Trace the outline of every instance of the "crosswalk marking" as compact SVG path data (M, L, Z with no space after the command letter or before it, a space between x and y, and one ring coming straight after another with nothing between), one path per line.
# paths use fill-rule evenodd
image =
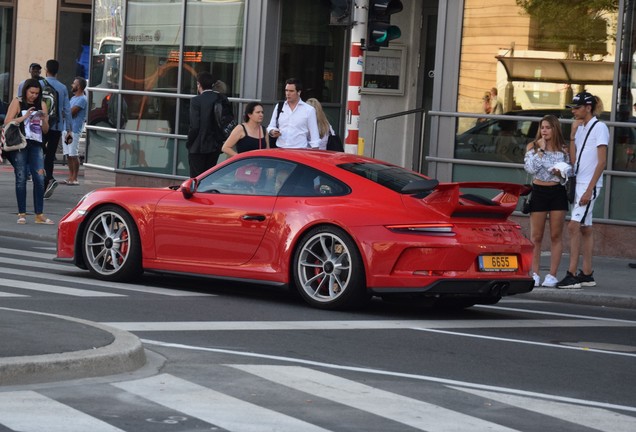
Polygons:
M389 329L411 329L415 330L444 328L445 329L508 328L551 328L584 327L631 327L636 326L636 321L629 324L610 321L553 319L544 320L488 319L476 319L474 320L353 320L296 321L189 321L157 322L105 322L105 324L128 331L226 331L230 330L253 331L294 330L356 330Z
M502 424L510 420L501 416L497 423L455 410L381 389L303 366L240 364L225 364L229 367L272 383L322 399L331 404L344 406L415 429L431 432L464 431L489 431L494 432L515 431L514 426ZM235 397L169 374L161 374L151 377L107 384L124 392L117 398L128 413L133 405L131 394L141 399L135 403L146 406L151 402L167 409L167 416L178 416L183 419L190 417L212 425L211 430L217 428L233 432L328 432L327 429L298 418ZM33 391L17 391L0 392L0 426L18 432L125 432L100 419L56 400L53 396L46 396ZM572 399L548 399L539 394L514 394L510 392L467 387L448 383L444 386L453 391L468 393L488 401L496 401L507 406L536 413L547 418L541 424L550 426L550 418L580 426L587 430L626 432L636 431L636 418L620 413L621 407L596 406ZM287 392L267 384L274 394ZM290 411L296 413L295 406L286 404ZM335 413L344 412L334 407ZM363 418L357 413L352 413L355 417ZM327 420L331 414L325 414Z
M431 432L445 432L466 430L511 431L515 430L500 425L467 415L432 404L382 390L329 374L298 366L231 365L232 367L252 374L273 382L313 395L380 416L412 427Z
M51 253L45 253L37 252L6 248L0 248L0 252L15 256L23 256L32 258L49 259L49 260L53 259L55 255Z
M79 283L79 284L119 290L137 292L174 297L215 297L217 294L212 294L142 285L137 285L114 282L106 282L98 280L79 277L56 274L55 281L60 282ZM12 268L4 267L0 268L0 274L20 276L41 279L46 279L52 277L41 270L50 270L68 273L76 270L75 266L47 262L33 261L27 261L23 259L11 258L3 258L2 263L18 266L36 267L39 271L24 270L13 267ZM45 253L24 251L6 248L1 251L12 255L49 260L53 259L54 255ZM19 288L15 283L8 284L5 277L0 282L1 285ZM83 276L89 273L85 271L77 271L78 276ZM9 297L14 295L8 293L5 295L0 294L0 296ZM116 297L121 295L111 293L110 297ZM86 297L100 297L100 295L87 295ZM52 292L52 290L41 290ZM96 292L87 290L87 292Z
M18 392L0 393L0 424L19 432L40 432L44 430L48 432L125 432L120 429L82 412L32 391L16 391Z
M111 384L114 386L159 404L231 431L244 432L327 432L327 430L295 418L258 406L190 382L168 374L162 374L154 377L137 380Z
M0 297L6 297L4 298L15 297L30 297L26 295L25 295L10 293L0 292Z
M473 389L462 388L451 386L451 388L485 398L495 400L502 403L518 407L544 415L550 416L592 429L597 429L601 431L624 432L631 432L636 431L636 418L627 416L604 409L550 401L533 398Z
M28 290L37 291L81 297L124 297L124 295L97 291L73 288L60 286L15 280L9 280L3 279L0 284L7 287Z
M55 274L54 276L55 280L61 282L78 283L84 285L127 291L146 293L175 297L188 297L217 296L214 294L202 293L176 290L167 288L128 284L113 282L108 282L82 277L86 273L82 271L77 271L78 276L70 276ZM42 279L50 278L52 276L46 273L33 271L14 269L8 269L0 268L0 274L28 277ZM67 270L71 270L70 266Z
M40 269L62 271L68 271L73 269L73 267L68 265L63 265L40 261L36 262L30 261L26 261L23 259L11 258L3 257L2 261L6 264L10 264L18 266L23 266L36 268ZM46 258L52 258L49 254Z

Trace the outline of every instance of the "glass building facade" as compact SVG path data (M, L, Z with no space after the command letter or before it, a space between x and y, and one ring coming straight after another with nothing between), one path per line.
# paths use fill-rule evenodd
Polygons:
M209 0L95 0L93 50L91 78L87 160L91 165L117 170L169 177L188 176L186 140L189 123L189 101L196 93L196 74L201 71L210 71L217 81L218 88L235 102L236 116L241 117L243 103L257 99L271 109L283 94L285 79L293 76L301 79L305 87L303 98L318 97L324 105L334 127L339 124L346 31L342 28L329 26L330 2L300 1L287 0L276 2ZM293 23L279 28L279 21ZM263 34L272 34L270 42Z

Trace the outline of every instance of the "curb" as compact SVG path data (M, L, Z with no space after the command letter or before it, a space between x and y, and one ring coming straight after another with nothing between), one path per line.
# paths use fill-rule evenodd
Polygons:
M36 384L73 379L113 375L132 371L140 368L146 364L145 352L140 340L131 333L97 323L65 316L7 308L0 308L20 312L48 316L94 327L112 334L115 339L111 344L97 348L64 353L0 358L0 386L20 384Z
M606 294L590 293L585 293L578 290L555 291L554 289L546 289L545 291L533 292L522 294L514 297L542 301L554 301L564 303L605 307L612 307L630 309L636 309L636 298L631 297Z

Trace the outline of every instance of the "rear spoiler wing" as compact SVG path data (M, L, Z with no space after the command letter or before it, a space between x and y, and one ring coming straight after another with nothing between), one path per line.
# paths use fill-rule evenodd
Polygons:
M467 217L471 218L480 217L505 219L516 209L520 196L528 195L531 191L531 186L513 183L491 182L469 182L439 183L434 186L432 181L426 185L429 187L426 193L421 187L411 195L415 198L421 199L425 204L450 217ZM480 189L499 190L498 194L492 198L472 193L463 193L464 189ZM407 193L411 190L402 190Z

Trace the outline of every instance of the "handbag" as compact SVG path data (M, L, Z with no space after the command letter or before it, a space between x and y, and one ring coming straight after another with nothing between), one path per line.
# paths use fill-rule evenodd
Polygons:
M251 164L244 165L238 168L235 173L235 180L238 182L243 182L251 184L255 184L260 180L262 170L261 167L253 163L249 163Z
M524 199L522 205L522 213L524 214L528 214L530 213L531 199L531 193L526 197Z
M580 155L581 155L585 147L588 138L591 132L594 127L598 122L598 120L592 124L585 137L581 150L577 156L575 162L575 167L574 174L568 178L566 185L567 197L569 203L573 204L575 199L576 185L576 177L578 172Z
M0 144L1 149L5 152L9 152L24 149L27 145L26 137L22 133L20 129L19 123L12 121L3 126L1 135Z
M338 135L334 133L329 135L326 147L327 150L340 152L344 152L344 149L343 144L341 139Z

